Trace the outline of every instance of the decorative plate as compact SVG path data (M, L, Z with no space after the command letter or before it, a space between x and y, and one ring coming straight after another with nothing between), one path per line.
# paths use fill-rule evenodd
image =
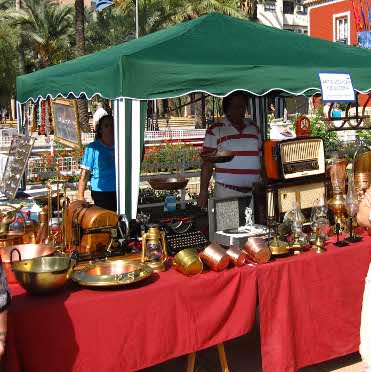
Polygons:
M133 261L121 260L115 260L113 261L107 260L105 261L99 261L80 270L73 273L72 278L74 281L83 286L102 287L111 287L127 285L136 282L146 279L153 273L153 269L142 263Z

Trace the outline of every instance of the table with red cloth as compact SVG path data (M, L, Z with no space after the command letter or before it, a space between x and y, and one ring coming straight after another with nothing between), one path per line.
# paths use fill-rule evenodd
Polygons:
M13 302L9 311L9 326L7 346L7 353L3 361L3 370L10 372L46 372L87 371L114 372L133 371L147 367L181 355L193 352L242 335L250 331L254 323L257 298L256 269L250 265L221 272L205 272L196 277L188 277L172 269L160 274L155 274L144 281L116 290L97 290L83 289L75 285L56 294L45 296L31 296L17 285L12 285Z
M330 243L326 247L328 252L317 255L313 249L301 255L277 259L273 262L258 266L257 270L262 364L264 372L291 372L303 367L358 351L361 309L366 276L371 259L371 238L365 234L362 242L339 248Z

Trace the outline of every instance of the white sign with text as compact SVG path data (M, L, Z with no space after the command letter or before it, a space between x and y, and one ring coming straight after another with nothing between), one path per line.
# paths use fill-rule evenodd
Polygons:
M355 102L355 93L350 75L347 73L319 73L320 83L321 83L322 99L323 102Z

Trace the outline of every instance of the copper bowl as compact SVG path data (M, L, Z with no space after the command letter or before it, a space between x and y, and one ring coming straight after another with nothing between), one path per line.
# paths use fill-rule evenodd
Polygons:
M200 257L203 262L212 270L217 271L221 271L227 268L230 262L230 258L225 249L223 249L218 243L214 242L209 245L200 253Z
M220 163L227 162L231 161L234 157L234 153L232 151L226 150L216 150L212 151L205 151L201 152L200 156L205 162Z
M172 177L168 177L170 178L164 178L152 179L148 180L148 181L153 189L158 190L175 190L184 189L188 183L189 179Z
M5 271L8 283L13 284L18 282L12 270L12 263L17 261L33 259L33 258L44 257L52 255L56 250L52 247L47 245L39 244L20 244L18 245L13 245L5 247L0 248L0 254L2 259L3 267Z
M245 262L246 257L246 253L241 250L236 246L232 245L226 252L230 258L230 261L234 266L239 267L243 266Z
M271 252L266 241L264 239L257 237L252 237L248 239L248 241L244 244L243 249L243 251L247 254L248 258L259 264L268 262L271 256Z

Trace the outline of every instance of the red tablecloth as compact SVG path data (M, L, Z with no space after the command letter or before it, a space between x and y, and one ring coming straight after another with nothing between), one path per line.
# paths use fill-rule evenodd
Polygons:
M11 287L13 302L10 309L7 354L4 361L6 372L18 372L23 371L32 372L101 371L132 371L147 367L181 355L196 351L239 336L248 332L253 327L256 304L256 270L252 267L246 266L240 269L229 269L221 273L209 272L190 278L171 269L165 273L155 274L145 281L117 290L91 290L74 287L54 295L39 297L29 295L16 285Z
M371 258L371 238L365 236L362 242L342 248L338 248L332 244L327 245L328 252L321 254L316 254L313 250L298 256L277 259L276 261L257 267L261 339L262 366L264 372L295 371L302 367L357 351L359 347L359 340L360 318L365 279Z

